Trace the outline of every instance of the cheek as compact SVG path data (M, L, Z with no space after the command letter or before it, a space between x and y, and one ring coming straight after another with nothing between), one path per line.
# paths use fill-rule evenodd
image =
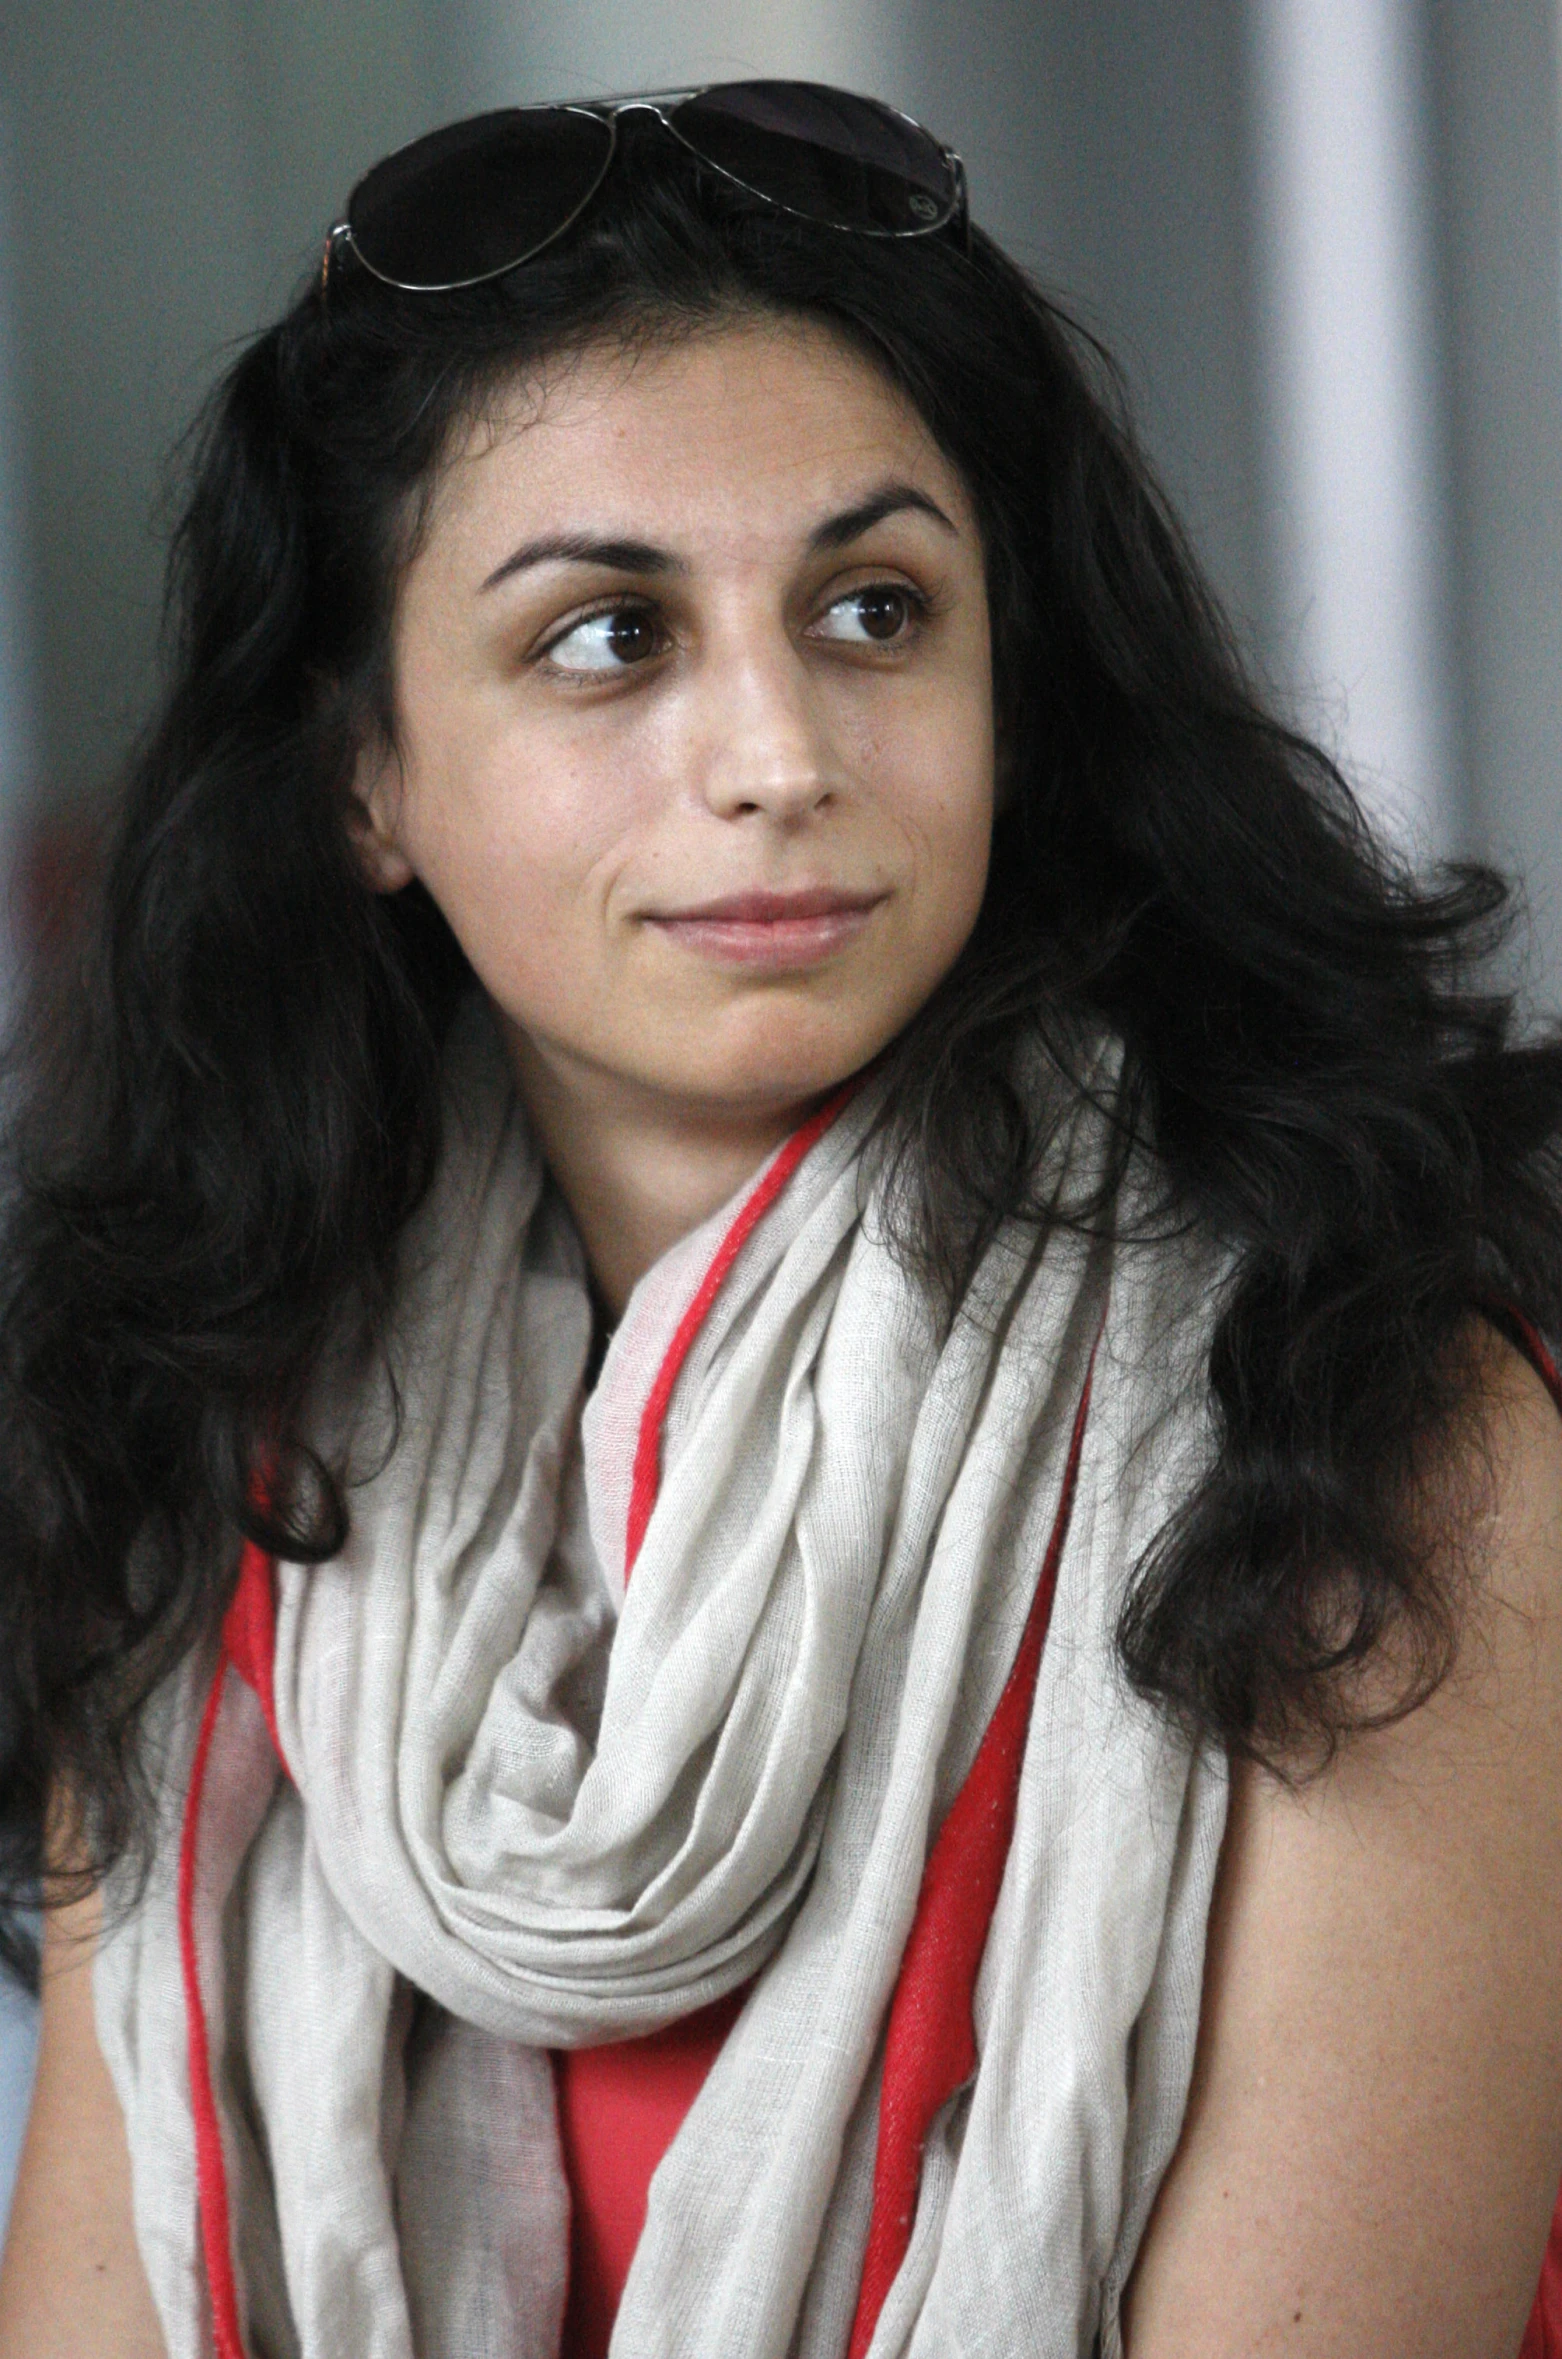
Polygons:
M990 718L986 705L973 698L969 710L945 717L945 727L924 732L917 744L917 793L908 801L906 830L915 837L920 892L928 920L941 931L969 931L981 902L987 876L995 802L994 759Z
M608 796L580 794L533 760L468 766L458 788L414 799L404 840L416 871L445 916L478 976L494 997L515 1012L517 1000L551 999L590 957L619 821Z

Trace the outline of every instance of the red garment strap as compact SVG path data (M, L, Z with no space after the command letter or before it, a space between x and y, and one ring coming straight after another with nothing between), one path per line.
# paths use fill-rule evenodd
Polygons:
M178 1884L179 1945L186 2014L190 2090L194 2130L199 2223L212 2311L216 2359L245 2359L232 2258L228 2188L205 2013L200 1984L195 1922L198 1864L198 1828L208 1766L229 1665L226 1652L219 1659L200 1725L183 1821Z
M1530 1363L1545 1384L1558 1410L1562 1415L1562 1373L1539 1330L1517 1307L1507 1303L1491 1302L1482 1306L1487 1317L1499 1328Z
M1562 2201L1558 2203L1543 2263L1539 2287L1518 2359L1562 2359Z
M252 1540L244 1545L237 1585L222 1626L221 1639L224 1657L255 1694L260 1703L280 1764L287 1769L278 1732L274 1693L274 1670L276 1633L274 1561Z
M188 2067L195 2143L198 2209L217 2359L245 2359L232 2251L230 2203L205 2008L201 1991L195 1917L199 1869L199 1828L209 1763L229 1669L235 1671L258 1697L279 1762L283 1762L274 1704L275 1607L273 1562L254 1542L243 1549L239 1578L222 1627L219 1657L198 1735L182 1826L178 1889L178 1920L181 1972L186 2011Z
M1041 1572L1014 1663L976 1756L930 1852L889 2015L885 2046L872 2212L848 2359L865 2359L886 2297L906 2255L912 2233L925 2143L936 2114L977 2069L973 2009L975 1986L1009 1852L1030 1718L1076 1487L1090 1400L1099 1329L1075 1414L1061 1492Z
M662 1442L666 1418L677 1377L723 1283L746 1240L812 1148L832 1124L858 1087L855 1079L839 1091L783 1145L742 1204L726 1232L676 1330L652 1386L642 1414L633 1466L627 1523L625 1580L631 1575L659 1492Z

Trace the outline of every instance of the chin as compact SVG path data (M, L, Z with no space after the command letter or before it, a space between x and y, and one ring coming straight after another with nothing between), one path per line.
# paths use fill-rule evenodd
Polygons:
M894 1029L873 1027L822 1027L817 1023L792 1023L770 1011L745 1028L743 1037L722 1043L722 1053L702 1063L702 1072L686 1076L690 1093L737 1108L772 1109L803 1105L833 1090L869 1063L894 1036Z

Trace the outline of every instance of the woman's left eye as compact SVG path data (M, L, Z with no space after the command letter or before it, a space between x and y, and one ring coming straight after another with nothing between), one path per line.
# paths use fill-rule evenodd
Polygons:
M924 603L916 593L902 585L888 582L865 585L834 601L812 628L812 634L848 644L869 645L893 645L911 636L924 611Z
M547 659L555 668L577 674L605 674L641 663L662 651L665 637L652 613L641 607L628 606L604 610L583 619L545 649Z

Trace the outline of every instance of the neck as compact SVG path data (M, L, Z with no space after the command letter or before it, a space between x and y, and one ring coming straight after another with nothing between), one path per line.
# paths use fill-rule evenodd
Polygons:
M806 1116L807 1106L789 1104L737 1110L675 1103L541 1050L532 1038L507 1025L511 1055L524 1103L551 1171L575 1219L597 1291L612 1318L619 1317L638 1279L659 1257L723 1205Z

